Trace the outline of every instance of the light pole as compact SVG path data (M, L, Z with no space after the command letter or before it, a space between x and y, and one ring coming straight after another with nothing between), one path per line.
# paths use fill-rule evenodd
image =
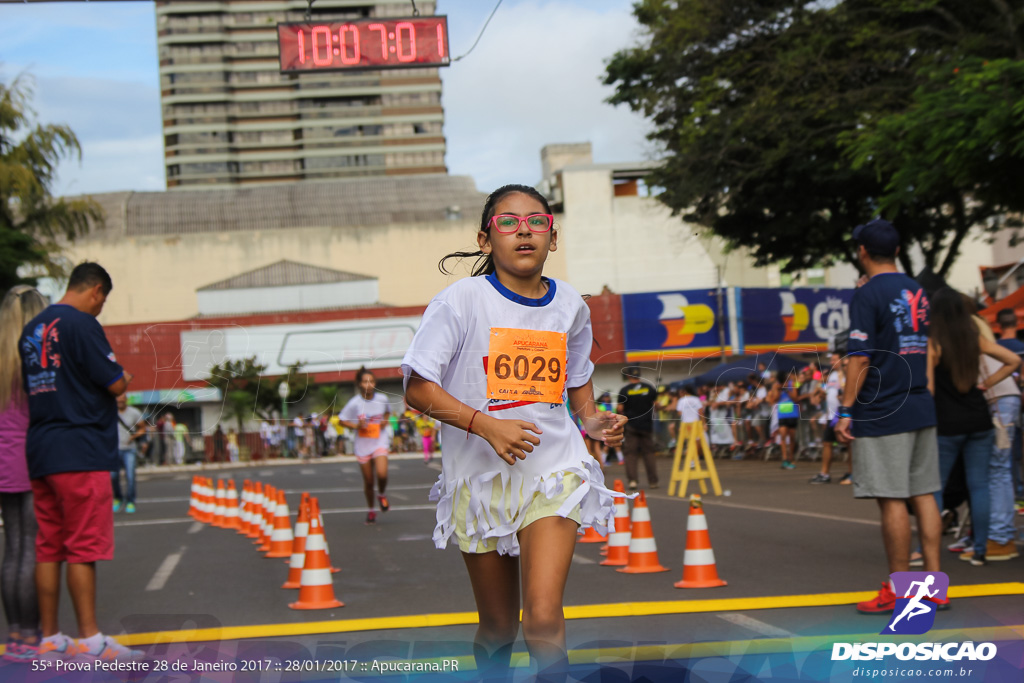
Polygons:
M288 442L288 434L289 426L287 420L288 413L287 404L287 399L290 392L290 388L286 380L282 380L281 384L279 385L278 392L281 399L282 415L282 419L284 430L284 439L282 443L282 457L288 457L288 452L287 448Z

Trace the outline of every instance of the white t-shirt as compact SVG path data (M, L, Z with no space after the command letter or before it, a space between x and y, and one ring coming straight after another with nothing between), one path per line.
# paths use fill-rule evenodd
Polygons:
M698 397L690 395L685 395L679 400L677 408L680 414L681 422L686 423L696 422L700 419L699 412L703 405Z
M840 394L842 386L842 379L839 371L832 371L828 376L825 386L826 396L826 400L828 411L828 419L830 420L837 415L840 407Z
M411 372L439 385L462 403L496 418L528 421L541 428L540 443L526 458L508 466L484 439L443 423L439 426L442 446L442 472L431 493L431 500L438 500L437 523L433 538L438 548L444 548L454 529L453 514L461 487L469 487L471 498L465 526L474 543L497 537L499 554L519 555L517 534L529 502L537 491L550 498L560 491L563 472L573 472L584 482L557 512L564 518L579 504L582 524L604 533L614 518L614 494L606 489L599 465L588 452L580 432L565 407L566 389L583 386L589 381L594 367L591 361L592 332L589 310L580 294L564 282L549 278L547 294L538 299L528 299L508 290L493 276L461 279L438 294L429 305L401 365L407 387ZM557 403L487 398L487 369L494 327L565 333L566 365L559 377L562 389ZM490 511L492 480L500 479L512 510ZM526 505L516 506L520 490Z
M381 450L387 451L390 440L386 433L384 415L390 411L390 406L386 399L380 392L376 392L370 399L365 399L359 394L355 395L345 406L339 414L340 419L346 422L357 422L365 418L368 424L365 428L357 431L354 450L357 457L367 457Z

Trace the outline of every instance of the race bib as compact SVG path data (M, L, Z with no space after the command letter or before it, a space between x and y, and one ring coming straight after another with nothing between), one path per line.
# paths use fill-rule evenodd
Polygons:
M561 403L565 380L567 349L567 337L565 333L505 328L491 328L487 369L487 398L492 399L552 403Z
M379 423L372 423L364 427L357 430L357 435L362 438L370 438L374 439L379 438L381 426Z

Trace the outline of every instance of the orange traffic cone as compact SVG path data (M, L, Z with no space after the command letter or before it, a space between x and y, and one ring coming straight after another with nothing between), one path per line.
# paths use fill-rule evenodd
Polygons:
M253 543L258 546L262 545L265 537L270 533L267 530L267 512L269 503L273 495L273 487L268 484L263 487L263 497L260 505L256 512L257 535L254 538Z
M256 481L250 494L249 517L249 527L246 533L247 537L255 539L260 536L260 511L262 507L264 496L262 483Z
M215 497L215 505L212 523L213 526L223 528L224 526L225 498L224 480L218 479Z
M283 490L278 492L274 516L274 527L270 537L269 550L266 554L265 558L280 558L291 557L294 538L290 522L290 513Z
M199 483L199 507L197 520L206 523L212 522L213 514L213 498L212 481L208 478L200 478Z
M607 541L607 536L602 536L592 527L587 527L585 531L577 540L578 543L603 543Z
M330 561L330 553L329 546L325 537L324 544L324 550L328 557L328 561L331 573L339 573L341 569L334 566ZM323 518L319 508L319 502L317 498L312 498L315 503L321 529L324 529Z
M249 526L249 504L251 496L251 483L247 478L243 483L242 491L240 495L239 518L239 527L237 533L244 535L248 534Z
M305 549L309 526L309 500L307 492L303 494L299 507L299 511L294 533L291 558L289 562L289 573L286 582L282 585L282 589L295 589L301 587L301 578L305 557Z
M631 523L631 536L629 546L628 565L615 571L626 573L652 573L669 570L661 565L658 559L656 545L650 521L650 515L646 500L645 493L641 491L634 507Z
M238 496L233 479L228 481L225 490L225 503L223 521L223 528L235 529L239 529L240 525L238 501Z
M318 506L315 498L311 500L310 529L307 537L298 600L288 605L293 609L325 609L345 606L335 596L333 587L329 560L324 550L324 539Z
M261 538L261 544L258 548L259 551L265 553L270 550L270 542L274 527L274 518L276 513L278 492L276 488L273 488L270 496L267 496L266 512L265 523L263 529L263 535Z
M619 493L625 494L625 491L623 483L621 479L615 479L613 486L613 490ZM606 557L608 553L608 543L606 542L599 550L599 554ZM626 514L625 525L627 529L629 527L628 508L628 504L627 503L626 510ZM614 525L613 525L610 531L614 533L615 529ZM615 510L618 514L618 509Z
M703 512L702 503L699 495L692 495L687 527L687 538L684 555L682 580L673 584L677 588L704 588L726 586L727 582L719 578L708 532L706 518Z
M199 499L198 501L199 487L198 476L193 476L191 485L190 502L188 515L194 518L198 518L198 507Z
M631 538L631 525L628 498L615 498L615 513L612 533L609 534L607 548L607 557L600 564L606 566L627 566L629 558L629 549ZM621 480L615 480L614 490L624 494L624 487Z

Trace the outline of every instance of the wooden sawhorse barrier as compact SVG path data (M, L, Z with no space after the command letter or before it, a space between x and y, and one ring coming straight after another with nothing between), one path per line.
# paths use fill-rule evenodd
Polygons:
M702 420L689 423L681 423L677 439L672 472L668 488L668 494L686 498L688 486L691 480L699 483L702 494L707 494L706 479L711 479L714 495L722 495L722 490L713 459ZM686 458L682 459L684 442L686 446Z

